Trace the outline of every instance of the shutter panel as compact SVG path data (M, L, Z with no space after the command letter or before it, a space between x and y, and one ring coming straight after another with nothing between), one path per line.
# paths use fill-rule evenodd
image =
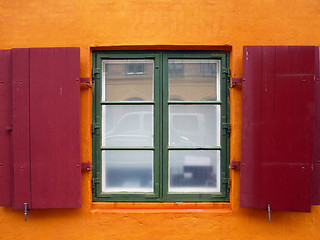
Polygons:
M12 109L11 78L11 71L12 63L11 50L0 50L0 147L0 206L11 206L12 198L12 163L11 134L10 129L12 125Z
M314 155L315 99L315 90L319 83L315 78L315 68L318 52L318 47L265 47L257 46L255 47L244 47L243 81L242 146L240 185L240 206L266 209L270 203L271 209L301 211L310 211L311 207L312 185L312 166Z
M64 208L81 207L81 183L80 148L80 63L79 48L41 48L37 49L30 49L30 131L31 171L32 203L32 208Z
M23 209L24 203L28 203L28 209L43 208L72 208L81 207L80 115L80 53L79 48L35 48L31 49L0 50L0 119L0 205ZM10 129L13 124L12 135Z

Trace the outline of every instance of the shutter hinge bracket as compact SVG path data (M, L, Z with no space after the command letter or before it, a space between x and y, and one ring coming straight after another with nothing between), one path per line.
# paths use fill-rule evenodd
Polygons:
M241 78L232 78L232 80L230 88L231 88L235 87L237 83L242 83L243 81L243 79Z
M92 88L92 84L90 82L90 78L80 78L80 83L85 83L88 88Z
M241 164L241 162L239 161L232 160L230 166L231 169L236 169L238 167L239 168Z
M81 166L82 170L92 171L90 170L92 170L92 166L91 162L87 161L89 162L81 162Z

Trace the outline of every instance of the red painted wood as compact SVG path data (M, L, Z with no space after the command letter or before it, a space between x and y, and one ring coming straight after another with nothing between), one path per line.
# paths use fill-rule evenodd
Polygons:
M81 179L80 144L80 61L79 48L41 48L37 49L30 49L30 111L31 179L32 203L32 208L73 208L81 206Z
M311 205L312 181L311 181L314 152L315 92L314 69L316 57L314 47L261 47L261 69L255 65L250 66L261 72L254 75L247 75L249 59L244 59L244 73L247 85L243 84L243 100L248 96L257 96L260 91L260 96L251 100L258 102L253 108L243 101L242 156L242 162L250 166L246 166L241 169L241 187L240 200L241 206L266 209L270 203L271 209L279 210L310 211ZM255 53L259 47L244 47L244 52ZM248 81L261 81L260 88L249 86ZM260 117L260 121L256 122L257 116L247 115L253 109ZM259 172L259 176L253 179L252 174L248 173L249 169L254 172ZM256 128L247 128L248 122L255 124ZM247 195L251 195L250 201L244 198ZM259 135L256 139L254 134ZM251 143L254 147L247 145ZM244 183L250 185L245 187ZM254 153L258 149L259 153Z
M248 46L243 48L243 82L242 117L242 141L241 143L242 147L240 171L240 190L241 188L240 203L240 207L251 207L256 208L258 207L259 187L257 180L259 176L259 163L258 159L260 158L260 114L259 110L261 107L261 47L257 46Z
M13 171L14 175L13 184L13 207L19 209L24 209L24 203L28 203L28 208L32 208L31 200L30 171L30 155L29 132L29 49L12 49L12 56L13 70L12 75L13 113Z
M315 152L314 150L313 165L313 172L312 187L313 191L312 196L312 204L316 205L320 205L320 91L319 70L319 49L317 46L314 50L315 58L315 62L314 66L315 70L314 76L315 74L315 110L316 108L315 117L314 146Z
M12 94L11 89L12 85L11 80L11 71L12 63L11 50L0 50L0 147L0 206L11 206L12 202L12 163L11 134L10 129L12 125L12 117L11 119L12 111Z

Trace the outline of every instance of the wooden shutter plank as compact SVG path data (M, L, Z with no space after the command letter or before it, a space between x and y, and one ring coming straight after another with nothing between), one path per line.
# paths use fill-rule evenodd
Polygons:
M262 51L261 70L261 79L262 83L261 92L261 108L256 110L260 113L261 119L259 124L260 126L260 154L258 159L255 160L259 162L259 178L256 180L259 184L259 199L258 203L259 208L267 208L269 203L262 200L267 199L273 203L273 198L278 199L276 198L280 195L274 194L277 190L277 188L273 186L272 180L275 173L269 174L270 172L269 162L275 159L275 153L271 149L275 148L277 144L274 140L275 136L274 126L275 122L275 117L274 113L275 109L275 78L275 47L272 46L268 47L265 46L261 47ZM273 192L270 196L268 195L269 191L264 191L265 187ZM274 170L273 165L271 165L271 170Z
M259 187L257 179L259 178L259 160L258 162L260 151L260 115L261 101L260 103L261 95L261 47L257 46L246 46L243 51L243 59L245 59L243 66L243 98L242 102L243 106L242 113L242 147L240 173L240 190L241 188L240 203L240 207L258 207L259 191Z
M79 121L80 111L79 79L80 61L78 48L52 48L48 49L30 49L30 116L31 172L32 202L33 208L72 208L81 206L81 179L80 156L80 125Z
M316 108L315 117L314 146L315 152L314 150L313 163L313 167L312 188L313 192L312 193L312 204L315 205L320 205L320 91L319 70L319 49L318 47L314 49L315 58L315 62L314 67L315 71L314 75L315 81L315 110Z
M19 209L24 209L24 203L28 203L28 208L32 208L31 201L30 171L30 155L29 132L29 49L13 49L12 53L13 71L12 76L13 112L13 171L14 175L13 186L13 207Z
M11 92L12 84L11 79L12 63L11 50L0 50L0 147L0 206L12 206L12 161L11 134L10 129L12 126L12 90Z

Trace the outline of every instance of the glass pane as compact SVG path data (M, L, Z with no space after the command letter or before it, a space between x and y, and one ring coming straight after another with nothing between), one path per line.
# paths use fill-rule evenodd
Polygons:
M153 101L153 90L154 68L154 60L148 59L120 59L118 60L103 60L102 63L103 68L102 77L102 101Z
M169 150L169 192L182 192L186 193L197 192L220 192L220 151L210 150Z
M178 146L207 147L220 146L220 105L169 105L169 146Z
M133 146L137 147L142 146L153 146L153 137L154 133L153 128L153 106L147 105L103 105L102 108L102 146L106 147L111 146Z
M220 101L220 61L211 59L169 59L168 62L169 86L169 101Z
M102 192L153 192L153 151L149 150L109 150L107 151L102 151Z

